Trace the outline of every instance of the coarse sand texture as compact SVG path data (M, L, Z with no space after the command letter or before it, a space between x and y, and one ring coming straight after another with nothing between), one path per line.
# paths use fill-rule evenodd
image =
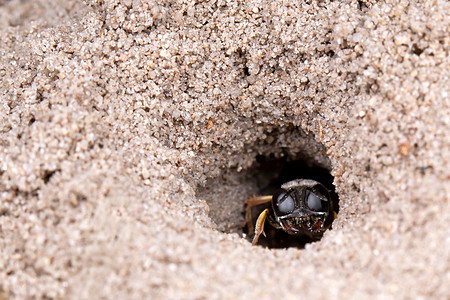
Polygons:
M18 299L450 299L450 1L288 1L82 0L0 0L0 300ZM277 163L290 168L295 176L308 177L309 168L323 172L332 180L339 199L339 215L321 240L299 248L275 249L252 245L243 230L244 202L280 176Z

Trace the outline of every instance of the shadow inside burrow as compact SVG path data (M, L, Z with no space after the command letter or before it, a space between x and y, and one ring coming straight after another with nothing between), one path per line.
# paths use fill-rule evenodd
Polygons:
M333 182L333 177L328 169L318 166L312 161L305 160L300 156L292 157L287 154L278 159L272 156L258 156L255 163L249 168L240 172L232 169L225 171L219 178L209 179L204 187L197 189L197 196L207 202L209 206L209 215L217 226L217 230L227 233L237 233L251 242L254 233L248 231L248 227L246 223L244 203L250 196L271 195L283 184L294 179L313 179L323 184L330 192L331 196L335 198L338 207L338 199ZM305 237L294 237L281 230L274 228L266 222L265 229L266 237L261 235L257 245L270 248L285 248L292 247L303 248L308 243L318 241ZM255 224L257 216L265 209L265 205L252 207L252 223Z

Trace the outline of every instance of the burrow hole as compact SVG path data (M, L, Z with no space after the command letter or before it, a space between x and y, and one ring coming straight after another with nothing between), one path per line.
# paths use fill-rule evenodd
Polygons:
M287 155L280 158L276 158L272 156L258 156L255 163L249 168L240 172L233 170L227 170L218 178L210 179L205 186L197 189L197 196L207 201L210 210L209 215L217 226L217 230L227 233L236 233L250 241L254 234L247 231L245 219L244 204L247 198L256 195L271 195L284 183L296 179L313 179L325 185L338 200L333 183L333 177L328 169L319 166L313 161L304 160L301 156L291 157ZM265 230L267 237L261 236L258 245L270 248L285 248L292 247L303 248L306 244L314 241L304 238L295 237L274 228L266 223Z

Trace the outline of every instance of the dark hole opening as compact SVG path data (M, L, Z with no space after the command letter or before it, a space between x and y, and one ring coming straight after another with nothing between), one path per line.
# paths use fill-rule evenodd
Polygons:
M310 156L297 155L293 156L288 153L279 154L275 157L274 155L258 156L255 163L250 167L240 172L235 169L227 169L218 177L208 179L205 185L198 186L196 190L196 196L207 202L209 209L209 216L216 226L216 230L226 233L239 235L251 242L254 232L248 232L244 204L249 197L271 195L283 184L294 179L313 179L324 185L336 199L336 207L338 204L338 200L333 183L333 177L327 168L318 166ZM272 248L281 248L294 247L303 248L306 243L317 241L312 239L291 236L279 229L274 229L267 221L264 228L268 238L261 235L257 245ZM251 214L254 220L251 224L255 224L257 217L264 208ZM338 207L334 210L338 213Z
M414 43L412 46L412 50L411 48L412 53L414 53L416 55L420 56L424 51L424 49L421 49L418 45Z
M295 179L312 179L321 183L330 191L331 197L334 197L336 205L335 211L338 212L338 199L333 182L333 177L328 170L317 166L307 161L298 159L294 160L285 157L277 159L269 157L259 156L256 163L251 169L253 176L256 181L258 196L265 195L272 195L282 184ZM280 229L275 229L266 221L264 228L267 237L261 235L257 244L264 247L275 248L284 248L291 247L304 248L305 244L312 242L318 241L318 239L314 239L304 236L292 236ZM252 221L254 225L260 212L267 206L261 205L261 207L257 206L253 207L252 212ZM247 222L243 228L243 232L246 233L246 237L250 242L254 236L253 232L248 232Z
M42 175L41 176L41 177L45 184L47 184L55 173L59 171L60 170L44 170Z

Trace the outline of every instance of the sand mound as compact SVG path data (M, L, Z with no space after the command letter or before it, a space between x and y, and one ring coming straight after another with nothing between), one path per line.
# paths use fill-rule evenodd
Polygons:
M450 5L448 1L400 2L355 1L351 2L219 1L214 2L114 0L77 2L73 1L15 1L0 1L0 69L1 78L0 133L0 299L239 299L328 299L334 296L343 299L450 298L450 58ZM241 233L243 203L248 196L258 193L261 182L272 178L254 171L266 159L300 160L330 170L340 201L340 215L321 241L302 248L272 249L251 246Z

